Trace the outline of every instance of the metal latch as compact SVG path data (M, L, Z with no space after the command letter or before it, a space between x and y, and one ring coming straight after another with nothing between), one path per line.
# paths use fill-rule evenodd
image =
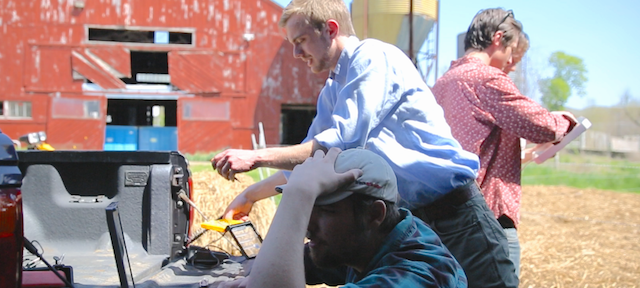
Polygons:
M174 166L173 168L172 185L174 187L179 187L183 185L184 171L182 167L178 166Z

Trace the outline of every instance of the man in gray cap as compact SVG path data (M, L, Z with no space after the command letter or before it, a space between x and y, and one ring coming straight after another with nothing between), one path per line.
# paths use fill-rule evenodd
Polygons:
M306 284L346 285L345 287L381 286L386 287L467 287L467 280L462 268L433 231L421 220L405 209L397 206L398 194L395 174L387 162L380 156L368 150L352 149L341 152L339 148L331 148L325 156L324 151L316 151L314 155L294 168L287 184L275 188L283 195L268 234L253 265L250 277L233 282L222 283L221 287L302 287ZM303 246L305 235L309 241Z

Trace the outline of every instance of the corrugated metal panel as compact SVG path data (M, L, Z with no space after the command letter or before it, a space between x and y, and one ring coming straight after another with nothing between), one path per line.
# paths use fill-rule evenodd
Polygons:
M24 71L23 84L26 91L35 92L68 92L80 90L80 83L74 83L71 76L72 74L71 61L68 60L72 51L67 47L61 46L30 46L27 51L25 68L12 72L6 70L5 74L19 74L19 71ZM11 91L15 93L20 91Z
M397 46L408 54L409 46L409 0L354 0L352 4L352 17L355 31L360 38L364 38L365 33L367 38L374 38ZM414 58L428 36L438 18L437 13L437 8L438 2L435 0L414 0L413 33L413 44ZM364 15L364 10L368 8L368 15L366 21ZM365 7L365 1L367 1L367 7ZM365 31L365 20L367 26Z
M120 80L117 75L114 75L113 72L106 69L89 56L86 53L83 49L73 49L71 56L73 70L90 80L94 83L105 89L125 89L126 87L125 83Z
M104 62L120 74L118 78L128 78L132 77L131 72L131 60L130 51L128 48L120 47L94 47L87 49L87 54L92 55Z
M394 14L407 15L410 10L410 0L367 0L369 14ZM437 19L437 10L438 0L413 0L413 9L415 14L421 14ZM364 4L364 0L354 0L352 3L352 16L362 16Z
M169 60L169 72L172 84L181 89L193 93L210 93L233 92L241 92L245 90L244 83L244 69L245 61L241 60L237 53L227 53L208 51L173 51L168 54Z
M267 144L279 144L281 108L282 104L301 104L316 105L318 95L325 82L328 75L327 73L315 74L310 71L305 62L292 57L292 45L286 41L280 41L280 46L276 55L272 59L271 65L262 82L262 88L259 95L257 103L253 104L253 102L233 105L237 108L236 114L232 114L232 118L239 119L241 115L246 114L246 110L255 111L255 123L262 122L264 126ZM257 129L254 130L257 135Z
M193 93L213 93L220 94L222 85L219 80L214 78L206 68L201 68L198 64L190 62L188 57L182 53L174 51L168 53L169 73L171 76L171 83L179 89Z
M51 119L47 124L46 132L48 137L47 141L55 148L61 150L71 149L76 150L102 150L103 148L105 132L105 125L101 119ZM73 130L69 128L73 126Z
M201 152L218 150L227 147L232 147L231 143L233 139L233 129L229 120L219 120L189 119L189 117L185 117L185 109L191 105L202 105L203 102L207 102L213 105L224 103L225 99L214 98L206 97L208 98L190 99L183 98L178 101L178 147L180 151ZM250 142L250 138L246 138L247 142Z
M61 150L66 149L89 150L102 150L105 136L105 128L106 124L104 118L94 119L89 117L81 119L51 118L47 120L46 132L48 137L47 141L57 149ZM107 101L105 97L87 96L79 96L72 94L61 94L61 98L71 98L92 101L98 100L100 105L99 110L101 115L105 115Z
M185 122L180 122L178 132L178 147L180 151L189 151L189 153L205 152L209 152L231 147L239 147L239 143L233 143L234 130L231 126L229 122L190 121L189 121ZM250 138L246 137L247 141L246 142L250 143ZM251 146L245 145L247 148Z

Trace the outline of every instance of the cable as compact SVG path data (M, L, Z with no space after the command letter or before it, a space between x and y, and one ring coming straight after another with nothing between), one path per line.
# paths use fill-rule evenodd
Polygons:
M72 284L64 277L59 274L58 270L57 270L50 265L38 251L32 243L25 237L23 237L24 242L24 246L29 252L38 257L43 261L46 265L58 278L64 282L67 287L74 288L73 284Z
M221 247L216 245L213 245L214 242L217 242L224 238L225 239L235 248L238 249L236 245L227 238L225 237L228 231L223 232L225 233L221 233L221 236L215 239L210 241L209 243L204 246L207 247L211 247L216 248L220 251L227 254L229 256L232 254L230 253Z
M202 216L205 221L208 221L209 219L197 206L186 194L186 192L182 189L178 192L177 196L186 202L190 205Z
M204 228L200 228L199 230L194 233L188 238L186 243L185 246L190 246L191 244L192 243L198 239L208 231L210 230Z

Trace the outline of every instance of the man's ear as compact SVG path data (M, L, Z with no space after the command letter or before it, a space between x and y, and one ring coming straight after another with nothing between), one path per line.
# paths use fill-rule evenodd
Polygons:
M377 200L372 203L372 206L370 210L369 220L369 224L374 225L372 226L378 227L381 225L384 220L386 216L387 208L383 200Z
M336 38L339 34L339 25L337 21L333 19L329 19L328 21L327 19L326 25L330 38L332 39Z
M502 39L504 36L504 32L502 31L496 31L493 36L492 39L492 46L496 46L498 47L502 45Z

